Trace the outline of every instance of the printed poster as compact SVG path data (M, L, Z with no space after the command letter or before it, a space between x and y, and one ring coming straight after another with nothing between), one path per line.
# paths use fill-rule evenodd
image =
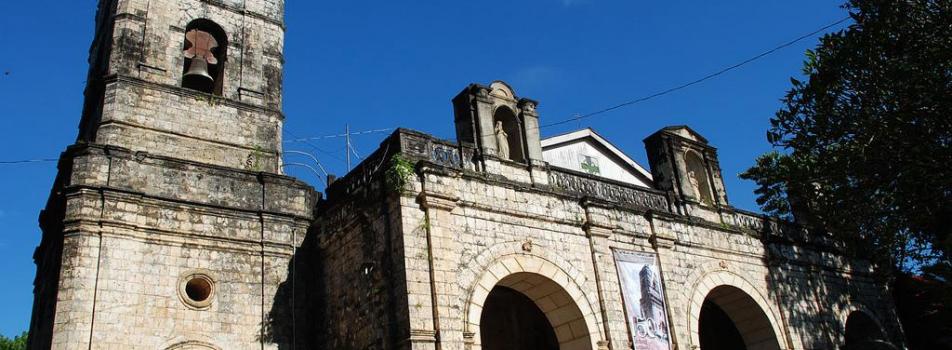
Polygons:
M641 253L622 251L615 251L615 258L627 317L627 321L635 350L671 350L671 344L669 322L666 312L665 298L656 255L652 253Z

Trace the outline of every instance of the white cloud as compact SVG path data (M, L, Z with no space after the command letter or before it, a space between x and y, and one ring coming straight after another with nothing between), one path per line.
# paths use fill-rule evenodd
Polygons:
M560 0L563 6L567 6L566 7L583 3L588 2L588 0Z
M551 67L542 65L538 65L521 69L514 74L511 82L517 90L517 93L520 86L528 86L535 87L560 83L562 75L560 71Z

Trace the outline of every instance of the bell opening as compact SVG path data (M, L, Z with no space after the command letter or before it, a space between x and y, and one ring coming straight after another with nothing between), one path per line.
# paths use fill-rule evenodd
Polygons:
M221 96L223 95L224 72L228 57L227 52L228 44L227 37L223 29L215 23L206 19L198 19L189 23L186 29L182 47L183 61L181 86L188 89Z

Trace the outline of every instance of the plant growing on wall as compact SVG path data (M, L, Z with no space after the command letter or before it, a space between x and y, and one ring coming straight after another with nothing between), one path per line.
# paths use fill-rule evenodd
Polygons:
M254 151L250 152L246 160L245 165L246 169L256 171L261 171L261 159L265 151L259 146L255 146Z
M385 173L387 186L392 191L401 194L406 193L406 185L413 174L414 163L402 155L402 153L397 153L391 157L390 164Z

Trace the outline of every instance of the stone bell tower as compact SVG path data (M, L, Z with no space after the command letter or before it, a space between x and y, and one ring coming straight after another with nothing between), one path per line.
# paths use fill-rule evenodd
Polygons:
M682 214L706 218L717 223L720 209L729 207L716 149L701 135L687 126L670 126L656 132L644 140L653 177L657 187L669 193L677 210Z
M282 0L238 0L216 1L190 0L101 0L95 36L90 53L90 70L80 133L80 141L117 146L211 164L274 173L280 173L281 132L283 116L281 111L284 25Z
M303 298L294 298L296 254L310 223L317 196L310 186L283 175L281 157L284 0L100 0L90 58L90 68L77 143L63 152L50 198L39 219L44 236L34 256L37 266L30 349L80 349L103 348L142 349L197 349L308 348L294 321L306 316L295 317Z

